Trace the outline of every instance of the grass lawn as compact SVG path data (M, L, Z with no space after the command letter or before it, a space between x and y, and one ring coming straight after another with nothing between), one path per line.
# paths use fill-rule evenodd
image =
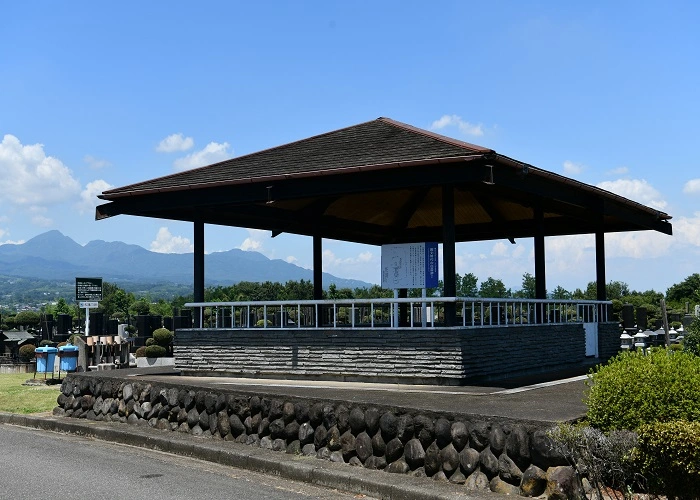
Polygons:
M27 380L33 378L34 373L23 373L21 374L0 374L0 412L4 412L24 414L47 412L52 410L56 405L56 401L60 391L60 384L35 386L29 386L21 385ZM37 381L41 375L43 379L43 374L37 374Z

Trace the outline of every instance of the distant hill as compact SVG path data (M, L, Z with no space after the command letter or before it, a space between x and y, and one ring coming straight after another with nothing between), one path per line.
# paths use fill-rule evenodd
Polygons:
M139 246L118 242L92 241L83 246L55 229L37 236L22 244L0 244L0 275L49 280L63 280L74 281L74 277L93 276L118 284L125 282L140 283L168 283L184 285L193 285L193 254L167 254L152 252ZM270 259L258 252L235 249L205 255L205 286L229 285L242 281L262 282L267 281L282 282L314 279L312 271L278 259ZM371 284L358 280L340 278L323 272L324 288L334 284L339 288L369 287Z

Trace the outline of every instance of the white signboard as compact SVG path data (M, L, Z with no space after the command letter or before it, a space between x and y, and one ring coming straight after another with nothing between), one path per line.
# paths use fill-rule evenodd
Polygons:
M92 308L96 308L100 305L97 301L83 301L79 302L79 307L87 309Z
M393 289L426 288L432 288L438 286L438 266L437 243L411 243L407 244L396 244L382 245L381 256L381 271L382 275L381 284L383 288Z

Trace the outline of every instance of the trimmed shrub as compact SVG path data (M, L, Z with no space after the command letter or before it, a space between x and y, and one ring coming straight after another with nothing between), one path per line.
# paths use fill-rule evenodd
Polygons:
M156 344L165 347L169 346L172 342L174 337L173 332L172 332L166 328L158 328L153 332L152 336Z
M47 346L51 347L55 347L55 343L49 340L42 340L39 345L39 347L43 347Z
M152 358L164 357L168 354L166 348L156 344L145 347L145 356Z
M639 440L635 455L635 459L647 481L651 492L665 495L669 498L675 497L683 499L700 498L700 422L672 421L641 426L639 433Z
M155 339L148 337L145 342L145 346L149 346L156 345L156 343Z
M596 367L590 372L587 384L589 388L585 401L588 408L587 417L590 424L604 431L615 429L635 430L644 424L677 420L700 421L700 357L684 352L675 352L662 348L651 348L646 355L642 351L622 352L605 365Z
M138 348L137 348L135 352L135 357L138 358L142 357L146 357L146 346L142 346Z
M28 362L34 359L35 354L36 346L32 344L25 344L19 348L19 355L20 361Z

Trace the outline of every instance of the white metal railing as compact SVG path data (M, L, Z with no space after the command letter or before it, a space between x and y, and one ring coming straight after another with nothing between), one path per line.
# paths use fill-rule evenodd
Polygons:
M195 324L205 328L259 329L276 328L332 329L337 328L366 329L395 328L433 328L445 326L445 311L454 308L455 327L468 327L520 326L538 324L595 323L608 321L609 301L475 298L430 297L426 298L398 298L284 301L194 302L184 305L194 310Z

